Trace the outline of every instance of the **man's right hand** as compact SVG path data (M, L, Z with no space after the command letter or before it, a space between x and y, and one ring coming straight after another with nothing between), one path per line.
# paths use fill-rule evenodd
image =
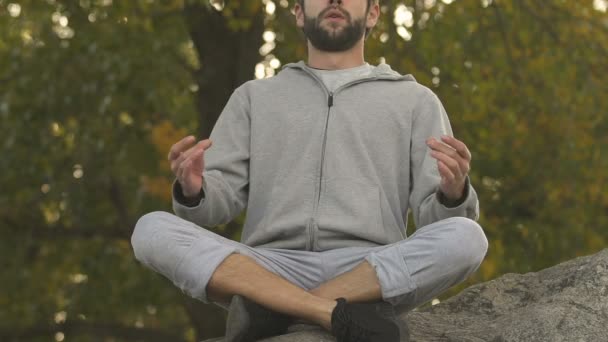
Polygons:
M172 146L168 155L168 159L171 164L171 169L182 187L183 195L190 198L197 196L202 188L203 184L204 156L204 151L208 149L212 144L211 140L207 139L200 141L192 147L192 145L196 140L194 136L187 136Z

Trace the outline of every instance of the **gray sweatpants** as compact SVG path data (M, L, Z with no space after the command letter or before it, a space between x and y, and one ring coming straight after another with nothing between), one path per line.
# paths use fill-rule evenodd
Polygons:
M393 304L398 312L408 311L433 298L454 285L464 280L479 267L487 251L488 242L480 226L474 221L461 217L449 218L420 228L407 239L389 245L374 247L351 247L319 252L264 248L254 248L223 237L172 214L164 212L152 212L141 217L136 224L131 240L136 258L146 266L168 278L186 294L207 303L206 287L214 271L225 258L233 253L249 256L266 269L307 290L312 289L329 280L352 269L365 260L375 269L381 287L383 300ZM224 303L215 303L224 307Z

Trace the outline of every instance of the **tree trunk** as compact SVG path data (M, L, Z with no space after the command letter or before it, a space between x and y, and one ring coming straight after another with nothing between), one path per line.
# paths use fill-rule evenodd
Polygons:
M201 67L194 75L199 87L197 94L197 104L200 117L199 128L200 139L208 138L215 123L233 90L253 77L255 66L260 60L259 49L263 42L262 37L264 30L264 12L260 10L256 15L251 18L252 22L249 30L236 32L228 27L226 18L219 12L214 9L203 5L198 4L186 6L184 12L186 23L194 45L198 53Z
M264 30L264 13L262 9L253 17L249 30L236 32L228 27L228 23L222 12L217 11L211 7L200 4L191 4L184 7L184 16L186 24L200 61L200 69L194 72L194 76L199 87L196 94L199 117L199 125L198 129L199 139L208 138L216 121L234 89L253 78L255 66L260 60L259 49L263 42L262 37ZM223 335L224 331L224 317L221 313L220 308L212 305L206 305L199 301L187 299L184 304L197 334L196 339L200 340Z

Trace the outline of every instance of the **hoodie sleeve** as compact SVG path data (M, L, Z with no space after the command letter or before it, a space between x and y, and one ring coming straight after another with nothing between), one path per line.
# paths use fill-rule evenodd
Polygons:
M185 203L181 195L181 188L176 180L173 185L173 209L176 215L200 226L211 227L229 222L243 210L247 204L249 183L250 123L248 101L241 87L234 91L224 109L220 115L210 135L213 145L204 153L203 189L196 203Z
M416 227L421 227L446 218L457 216L466 217L477 221L479 215L479 204L476 192L470 183L468 175L466 181L464 195L462 200L449 207L444 204L445 200L439 190L440 178L436 160L430 154L430 149L426 144L426 140L430 137L434 137L439 140L442 135L453 135L449 120L444 108L435 94L426 87L425 92L421 95L421 99L415 108L413 114L412 135L410 149L411 166L410 181L410 192L409 205L412 210Z

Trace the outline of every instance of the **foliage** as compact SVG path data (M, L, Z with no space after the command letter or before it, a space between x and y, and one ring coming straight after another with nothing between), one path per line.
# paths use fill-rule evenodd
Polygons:
M293 22L292 1L223 1L0 0L0 103L1 133L0 256L3 261L0 295L0 340L31 340L77 336L83 342L104 336L120 340L195 340L220 334L224 328L204 326L193 308L170 282L139 265L133 257L128 238L138 217L152 210L170 211L171 174L165 159L170 145L184 135L206 131L200 127L211 125L218 114L208 96L214 87L228 94L244 77L271 76L278 64L305 58L305 43ZM608 193L606 169L608 87L602 77L608 73L608 18L605 1L476 1L382 0L383 18L367 41L367 60L374 64L384 60L397 70L414 76L437 93L449 113L456 136L467 143L473 154L472 181L481 198L482 224L490 240L490 251L478 274L464 286L506 273L538 270L564 260L604 248L608 241ZM268 32L260 55L238 54L257 67L242 74L243 60L230 60L218 75L209 52L238 51L243 40L262 41L256 28L261 23ZM230 225L217 228L222 234L236 238L243 216ZM214 39L213 32L233 32L238 39ZM205 23L207 31L199 32L196 23ZM226 96L212 95L223 104Z

